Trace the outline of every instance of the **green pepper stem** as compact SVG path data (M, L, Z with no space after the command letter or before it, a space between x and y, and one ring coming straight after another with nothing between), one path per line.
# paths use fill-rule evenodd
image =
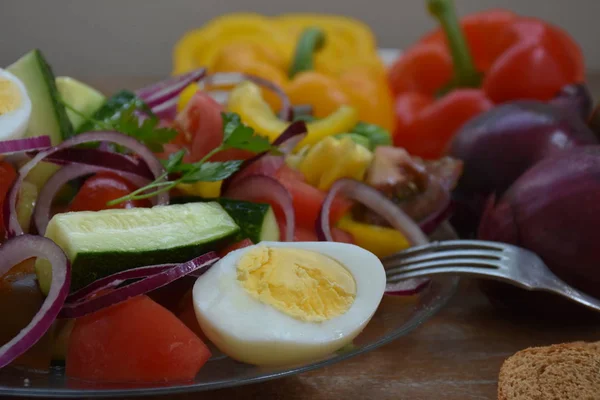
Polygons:
M454 69L454 81L453 83L455 87L478 87L481 83L481 76L476 69L464 34L456 14L453 0L427 0L430 14L438 20L445 34L453 61Z
M322 48L325 43L325 33L320 29L315 27L311 27L304 30L301 34L296 47L294 57L289 72L289 77L292 78L297 74L304 71L308 71L314 69L314 53Z

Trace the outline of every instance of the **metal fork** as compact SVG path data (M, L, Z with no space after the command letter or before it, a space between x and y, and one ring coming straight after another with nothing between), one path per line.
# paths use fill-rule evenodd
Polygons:
M600 300L581 292L567 284L550 271L543 261L535 253L516 246L496 242L473 240L450 240L432 242L426 245L409 248L403 251L382 259L383 264L386 268L387 282L392 283L407 279L435 275L463 275L503 281L531 291L545 291L557 294L600 312Z

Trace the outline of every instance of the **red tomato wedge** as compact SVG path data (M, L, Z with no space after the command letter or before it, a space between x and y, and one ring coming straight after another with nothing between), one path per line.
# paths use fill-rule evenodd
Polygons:
M292 196L295 213L296 222L296 226L314 230L316 221L318 217L322 204L326 196L326 193L299 179L302 175L285 165L277 171L275 178L286 187ZM330 214L331 216L330 223L334 224L351 209L351 202L338 197L332 204Z
M184 147L188 147L189 153L184 159L187 162L197 162L222 143L223 139L223 124L221 114L224 110L221 104L214 100L211 96L204 92L198 91L192 97L184 109L177 115L174 125L181 133L176 139L174 144L178 147L166 147L166 152L172 152ZM247 151L236 149L231 149L218 153L209 159L213 161L242 160L252 157L254 154Z
M0 162L0 241L4 238L5 232L3 216L4 212L2 212L3 208L3 204L7 193L10 189L17 176L16 172L12 165L6 162Z
M128 194L137 189L137 187L127 180L112 172L101 172L87 179L71 203L69 209L71 211L98 211L110 208L121 208L148 207L152 204L147 200L137 200L124 202L110 207L105 204L109 201L117 199Z
M77 319L70 337L66 361L66 373L68 377L91 381L124 382L150 382L187 381L193 379L212 354L201 339L173 314L146 296L138 296L127 301Z
M294 241L302 242L307 241L318 241L315 231L300 227L296 227L295 232ZM335 242L338 242L354 244L355 243L352 235L342 230L337 228L332 228L332 235Z

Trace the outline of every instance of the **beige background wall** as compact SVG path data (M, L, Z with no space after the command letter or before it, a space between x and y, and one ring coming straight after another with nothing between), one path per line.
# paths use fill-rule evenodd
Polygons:
M359 18L371 25L382 47L406 47L434 24L425 11L424 0L183 0L160 1L140 0L0 0L0 66L5 66L32 47L39 47L46 53L57 73L76 76L137 75L160 75L169 73L171 66L171 47L186 30L200 25L216 15L233 11L255 11L271 15L291 11L308 11L345 14ZM493 7L505 7L524 14L545 18L567 29L582 45L590 68L600 70L600 0L454 0L461 14Z

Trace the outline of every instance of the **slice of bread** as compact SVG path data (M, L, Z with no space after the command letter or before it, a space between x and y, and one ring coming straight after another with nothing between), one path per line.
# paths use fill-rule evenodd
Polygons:
M529 348L518 352L506 360L500 369L498 388L498 400L600 400L600 342L591 343L579 342Z

